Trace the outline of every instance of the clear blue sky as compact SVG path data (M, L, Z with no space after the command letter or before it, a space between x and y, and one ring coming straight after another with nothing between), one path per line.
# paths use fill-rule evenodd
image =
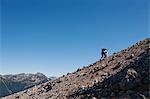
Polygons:
M1 55L1 67L0 74L5 74L28 73L32 73L41 72L49 76L59 76L68 72L75 71L77 68L85 66L96 61L100 58L100 49L104 47L109 49L109 54L120 50L132 45L138 41L148 37L148 8L148 0L1 0L1 36L1 50L0 48Z

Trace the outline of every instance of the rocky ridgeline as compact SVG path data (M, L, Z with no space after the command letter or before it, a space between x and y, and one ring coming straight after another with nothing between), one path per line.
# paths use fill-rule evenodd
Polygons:
M43 74L42 73L30 74L20 73L22 74L8 75L0 75L0 97L1 97L15 93L32 87L35 85L37 85L48 81L48 78Z
M102 99L124 99L146 99L150 98L149 95L149 85L150 79L149 81L150 67L150 38L148 38L144 40L139 42L132 46L117 53L115 53L111 56L108 57L103 60L100 60L81 69L77 69L77 71L73 72L51 81L49 81L45 83L38 86L34 86L34 87L12 95L2 98L5 99Z

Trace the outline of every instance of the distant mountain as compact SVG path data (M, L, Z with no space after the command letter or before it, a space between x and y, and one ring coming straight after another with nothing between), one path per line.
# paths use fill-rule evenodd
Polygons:
M35 86L33 85L37 85L45 82L49 80L48 79L44 74L41 73L31 74L20 73L22 74L10 75L0 75L0 97L1 97L15 93L29 88Z
M52 77L48 77L48 80L53 80L57 78L58 77L50 76Z
M67 73L67 75L63 75L63 76L47 82L31 88L27 90L22 91L9 96L3 97L3 99L150 99L150 81L149 77L150 73L150 38L148 38L144 40L139 42L128 48L116 53L102 60L98 60L98 61L82 68L77 69L75 72L71 73Z

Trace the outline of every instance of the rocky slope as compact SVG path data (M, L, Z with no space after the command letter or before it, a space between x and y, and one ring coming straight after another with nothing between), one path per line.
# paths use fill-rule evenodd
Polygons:
M16 92L18 92L34 86L35 85L43 83L47 81L48 81L48 79L45 75L41 73L32 74L28 74L20 73L22 74L10 75L0 75L0 97L15 93Z
M150 38L148 38L144 40L139 42L132 46L117 53L115 53L111 56L108 57L103 60L100 60L88 66L85 66L81 69L77 69L77 71L73 72L51 81L49 81L45 83L38 86L33 87L27 90L5 97L2 98L5 99L146 99L150 98L149 93L149 89L150 81L149 77L150 71Z

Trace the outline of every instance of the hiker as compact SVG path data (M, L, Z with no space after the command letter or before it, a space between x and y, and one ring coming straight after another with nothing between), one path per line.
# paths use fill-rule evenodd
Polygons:
M107 53L108 49L104 48L102 48L101 51L101 59L103 59L107 57Z

